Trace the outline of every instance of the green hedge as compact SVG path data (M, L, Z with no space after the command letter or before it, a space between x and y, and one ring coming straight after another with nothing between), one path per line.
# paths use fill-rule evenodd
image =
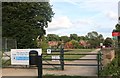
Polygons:
M114 76L115 77L116 75L116 78L119 76L120 76L120 67L118 65L118 60L119 59L115 58L114 59L111 63L106 66L108 67L104 67L104 68L100 73L101 76Z

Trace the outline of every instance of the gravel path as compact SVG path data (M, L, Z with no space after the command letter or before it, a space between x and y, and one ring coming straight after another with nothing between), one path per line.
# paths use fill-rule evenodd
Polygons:
M96 75L97 71L97 66L65 66L65 70L64 71L58 70L50 70L44 69L43 72L44 75L47 74L62 75L70 75L85 76L96 76L97 74ZM2 69L2 75L5 76L37 76L37 69L25 69L11 68L6 68ZM82 61L77 60L73 61L66 62L64 63L75 64L73 63L78 64L97 64L97 61ZM96 59L96 55L87 55L79 59L90 59L88 58L92 59ZM100 50L98 49L97 49L94 51L89 53L96 53Z

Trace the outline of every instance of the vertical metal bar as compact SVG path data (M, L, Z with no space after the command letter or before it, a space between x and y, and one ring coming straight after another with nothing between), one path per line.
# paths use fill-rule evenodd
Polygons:
M5 52L7 52L7 46L8 44L7 43L8 41L6 37L5 39Z
M38 78L42 78L42 53L41 56L38 56Z
M64 49L65 48L61 47L60 56L61 61L60 59L61 66L61 70L64 70Z
M99 53L98 51L97 57L98 69L98 78L99 78L99 61L100 55L99 57Z
M15 47L17 50L17 40L15 38Z
M100 50L100 70L102 70L102 52Z

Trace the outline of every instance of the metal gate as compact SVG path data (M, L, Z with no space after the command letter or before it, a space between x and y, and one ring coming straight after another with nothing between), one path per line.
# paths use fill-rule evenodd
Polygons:
M52 64L48 62L46 63L42 63L42 65L52 65L53 67L58 66L60 66L62 71L63 69L64 71L64 66L97 66L97 74L99 78L100 74L100 69L101 71L103 67L102 62L103 58L102 60L102 55L103 55L101 51L101 50L97 53L89 53L75 54L65 54L64 52L64 48L61 48L60 50L60 54L54 54L56 53L48 54L42 54L42 62L45 61L55 60L59 60L61 62L58 64L55 63L54 65L52 62ZM82 60L80 61L85 60L90 60L88 61L96 60L97 62L97 64L72 64L74 63L70 64L66 64L64 61L66 60ZM96 55L97 56L96 59L77 59L71 58L73 59L65 58L64 59L64 55L73 55L77 56L82 55ZM43 58L46 56L50 56L51 55L58 55L61 57L57 59L47 58Z

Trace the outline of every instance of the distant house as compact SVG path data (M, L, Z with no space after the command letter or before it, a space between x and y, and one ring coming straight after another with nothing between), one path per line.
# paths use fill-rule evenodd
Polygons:
M49 40L48 45L52 47L53 46L57 46L58 44L58 42L56 41L50 41Z
M67 42L64 47L66 49L73 49L74 47L72 43L71 42Z
M80 40L79 44L84 47L88 47L90 45L87 41L83 40Z

